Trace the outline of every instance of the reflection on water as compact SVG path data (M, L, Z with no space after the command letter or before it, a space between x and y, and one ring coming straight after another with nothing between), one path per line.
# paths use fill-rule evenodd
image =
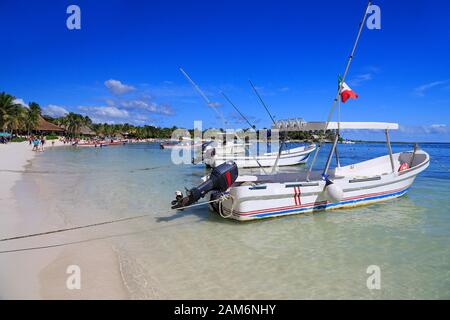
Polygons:
M124 236L109 239L117 252L125 284L133 298L294 298L450 298L450 205L448 190L450 175L449 145L428 144L421 147L431 154L431 165L416 181L407 196L387 202L364 207L245 223L225 220L209 212L206 207L198 207L174 213L169 208L175 190L196 185L207 172L201 165L171 165L170 151L160 150L158 144L138 144L101 149L54 148L39 156L28 170L25 179L34 180L48 195L49 215L60 215L68 225L78 225L142 214L151 214L147 219L127 222L115 227L116 233ZM386 146L381 144L357 144L353 145L339 145L340 159L343 165L386 154ZM382 290L369 291L366 286L366 267L374 264L380 266L382 274ZM325 145L315 168L322 167L330 145ZM394 151L410 150L411 146L394 144ZM286 169L296 171L305 170L305 165ZM107 236L99 228L98 237Z

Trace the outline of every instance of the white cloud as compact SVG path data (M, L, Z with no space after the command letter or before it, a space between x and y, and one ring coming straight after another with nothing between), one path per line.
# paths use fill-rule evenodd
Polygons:
M399 131L402 133L414 135L415 134L445 134L450 133L450 128L445 124L430 124L432 125L411 126L405 126L403 125L399 127Z
M118 80L111 79L106 81L105 80L104 84L110 91L112 93L116 95L119 95L135 90L135 88L133 86L124 84L120 81Z
M174 112L171 106L167 105L161 105L159 109L158 113L160 113L164 115L173 115L174 113Z
M127 118L130 116L129 115L128 111L114 107L115 106L96 107L92 107L80 106L79 109L86 112L95 117L108 118Z
M208 103L208 106L214 108L223 106L222 105L222 104L218 102L214 102L210 101L212 102Z
M43 108L43 113L52 117L61 117L68 113L68 111L63 107L51 104Z
M139 100L126 100L120 102L120 106L121 106L128 109L135 109L149 111L147 112L165 115L171 115L173 114L173 110L171 106L166 104L160 105L156 103L151 101Z
M363 73L365 74L360 74L356 76L349 81L349 84L353 86L358 86L365 82L369 81L373 79L373 74L371 73Z
M17 98L13 100L13 103L22 105L23 106L28 108L28 106L23 99L19 98Z
M429 129L430 129L431 132L436 133L448 133L450 132L449 127L445 124L432 124Z
M144 109L150 111L156 111L156 104L152 102L148 102L143 100L128 100L120 102L120 105L126 108L131 108Z
M443 81L436 81L419 86L414 89L415 94L422 97L425 96L425 92L435 87L440 86L447 83L448 81L449 80L445 80Z

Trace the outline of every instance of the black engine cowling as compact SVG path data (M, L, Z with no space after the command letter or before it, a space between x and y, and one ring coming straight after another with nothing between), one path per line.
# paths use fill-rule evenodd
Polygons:
M212 169L211 173L208 179L204 182L198 186L188 190L186 196L183 197L183 195L180 191L176 193L176 199L172 203L172 209L178 209L183 207L188 206L198 201L199 199L204 197L208 192L212 191L225 192L236 180L238 176L238 168L235 162L230 161L222 164Z

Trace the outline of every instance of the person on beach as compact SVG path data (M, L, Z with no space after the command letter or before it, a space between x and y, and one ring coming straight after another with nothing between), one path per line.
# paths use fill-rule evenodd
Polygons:
M33 147L32 151L38 151L40 140L36 138L34 138L33 143Z
M45 139L42 135L40 140L41 148L42 153L44 150Z

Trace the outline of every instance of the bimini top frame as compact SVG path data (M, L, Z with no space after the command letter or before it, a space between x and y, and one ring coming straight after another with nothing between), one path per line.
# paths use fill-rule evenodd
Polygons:
M399 128L399 126L397 123L375 122L328 122L328 126L326 122L306 122L301 119L291 119L287 120L283 120L277 121L275 125L272 126L272 129L277 129L281 131L313 131L336 130L350 129L363 130L395 130Z
M345 130L384 130L386 137L386 142L388 149L392 170L392 172L395 172L395 168L394 163L391 145L388 132L390 130L395 130L399 128L398 123L376 122L306 122L301 118L296 119L291 119L278 121L273 125L272 129L283 131L318 131L335 130L335 137L323 171L322 176L327 180L327 173L334 153L335 154L338 166L340 166L337 150L337 145L339 137L339 131L344 129ZM308 181L312 166L311 166L307 178Z

